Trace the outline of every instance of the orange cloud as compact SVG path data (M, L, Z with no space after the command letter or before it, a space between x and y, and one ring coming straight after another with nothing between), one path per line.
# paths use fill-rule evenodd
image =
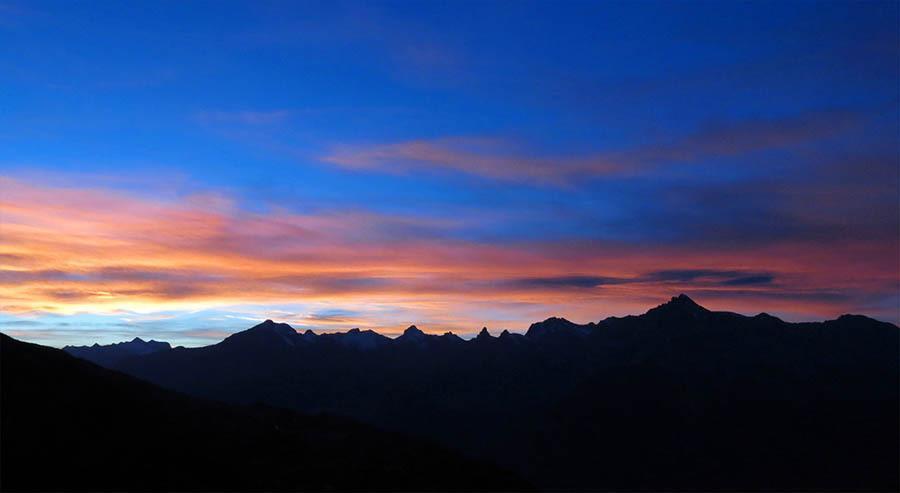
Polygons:
M363 211L305 214L282 211L259 213L243 210L227 197L213 194L163 201L100 189L45 187L6 178L0 179L0 311L10 314L152 312L166 310L198 310L241 304L315 303L347 308L347 316L298 316L294 321L310 327L332 328L356 326L398 329L405 323L418 322L435 331L490 325L524 329L531 320L559 314L581 321L640 312L677 292L688 292L714 308L753 312L763 309L800 318L830 317L848 311L867 312L896 322L897 314L873 301L897 296L898 274L897 243L846 241L825 245L797 242L748 247L646 246L606 242L543 241L494 244L450 239L426 232L461 227L458 222L376 214ZM426 234L395 234L406 226Z

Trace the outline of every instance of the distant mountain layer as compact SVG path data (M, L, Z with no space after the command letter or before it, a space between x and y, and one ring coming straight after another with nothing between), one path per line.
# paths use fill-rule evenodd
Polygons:
M682 294L644 314L580 325L557 317L533 324L525 335L506 332L495 338L486 329L469 342L450 334L429 336L413 326L395 340L359 329L343 334L299 334L287 325L268 321L207 347L170 349L121 359L114 368L188 394L240 403L261 402L308 412L326 412L352 417L387 429L420 435L517 471L538 486L550 490L890 490L899 488L900 332L896 326L853 314L822 323L788 323L766 314L751 317L708 310Z
M482 465L430 443L383 432L341 418L304 415L262 406L244 407L209 402L181 395L72 357L56 349L20 342L0 333L0 488L4 491L303 491L473 490L478 489L519 490L528 486L493 467Z
M132 341L117 343L109 345L103 345L95 344L91 346L67 346L62 349L74 356L94 362L103 366L113 366L123 359L128 357L148 354L171 349L169 342L160 342L152 340L146 342L140 338L136 337Z

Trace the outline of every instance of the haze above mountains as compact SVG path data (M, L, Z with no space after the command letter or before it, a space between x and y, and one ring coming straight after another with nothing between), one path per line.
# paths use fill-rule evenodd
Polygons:
M451 334L429 335L412 326L394 340L367 329L325 334L297 333L292 327L269 320L208 347L174 348L138 340L118 345L66 348L70 353L161 386L198 397L240 404L263 404L307 413L343 416L386 430L426 438L474 459L512 471L541 490L895 490L898 485L898 414L900 410L900 331L897 326L854 314L818 323L788 323L763 313L752 317L708 310L682 294L640 316L615 317L582 326L557 317L533 324L524 335L505 331L495 338L486 329L469 341Z

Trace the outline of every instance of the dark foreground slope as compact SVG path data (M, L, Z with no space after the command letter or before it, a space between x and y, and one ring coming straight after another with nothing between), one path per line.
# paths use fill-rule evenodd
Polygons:
M505 333L496 338L485 332L468 342L451 335L429 336L413 327L393 341L366 330L334 335L298 334L287 325L266 322L212 346L192 349L179 348L124 360L119 368L162 385L202 396L247 403L260 402L311 412L337 413L390 429L426 437L513 469L546 490L897 490L900 399L900 332L896 326L857 315L821 323L790 324L764 314L752 317L707 310L683 295L644 314L580 325L556 317L533 325L526 335Z
M0 333L0 486L3 490L70 491L74 490L163 491L232 490L244 491L355 490L441 490L522 489L522 484L495 470L423 442L376 431L343 419L306 416L259 406L248 408L196 400L69 356L60 350L24 343Z

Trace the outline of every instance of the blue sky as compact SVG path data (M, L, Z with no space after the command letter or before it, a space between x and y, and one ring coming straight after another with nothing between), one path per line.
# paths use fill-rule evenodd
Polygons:
M252 318L274 314L296 325L328 330L358 325L391 331L413 321L470 333L486 323L521 331L533 318L558 314L585 321L636 310L684 290L714 308L770 311L792 319L814 319L854 310L896 322L898 315L898 192L899 15L897 2L0 2L0 162L7 208L0 218L4 280L0 317L20 336L57 344L118 334L167 337L166 331L237 330L243 322L224 322L225 315ZM210 232L221 245L239 224L250 243L209 252L208 237L183 239L179 218L202 212L229 226ZM159 237L115 236L116 226L134 217L107 215L108 205L161 222ZM251 263L278 258L294 281L234 271L224 252ZM118 242L112 252L73 251L79 235ZM154 251L151 265L128 253L159 241L176 250ZM39 229L73 231L36 250ZM719 274L661 279L653 273L673 270ZM369 280L324 287L310 276ZM224 279L225 291L191 284L207 277ZM195 274L160 282L173 268ZM306 233L322 238L311 253ZM726 281L753 278L761 282L740 286ZM142 274L110 280L110 271ZM81 222L61 224L69 210ZM182 340L190 345L212 341L211 337ZM619 279L602 285L584 279ZM92 323L98 333L77 332ZM496 251L502 260L483 264Z

